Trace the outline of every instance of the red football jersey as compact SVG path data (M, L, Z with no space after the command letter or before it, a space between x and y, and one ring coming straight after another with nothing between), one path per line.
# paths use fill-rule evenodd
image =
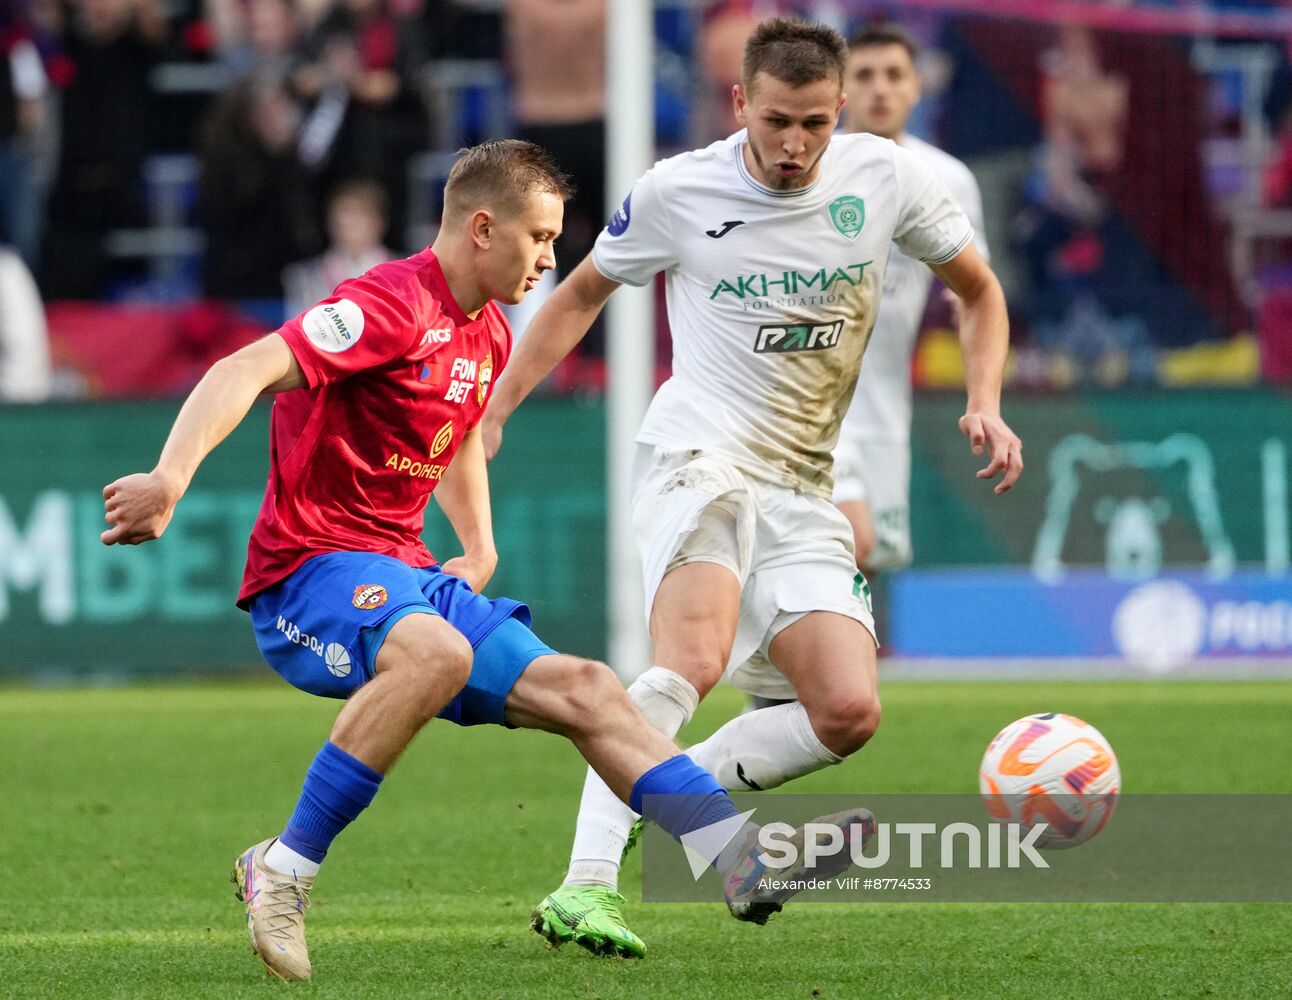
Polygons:
M251 536L239 603L290 575L311 556L336 550L386 554L419 568L436 562L421 540L425 505L467 433L480 421L493 379L505 365L511 349L511 331L497 306L491 302L472 321L452 297L437 259L430 248L409 258L379 265L360 277L340 284L331 297L279 328L303 371L309 386L278 395L271 416L271 462L265 499Z

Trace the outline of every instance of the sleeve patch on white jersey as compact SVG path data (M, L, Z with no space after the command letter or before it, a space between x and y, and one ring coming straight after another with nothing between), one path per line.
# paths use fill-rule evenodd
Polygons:
M318 305L309 310L302 319L302 328L308 340L319 349L328 353L338 353L348 350L358 342L364 330L365 318L360 306L348 299L341 299L337 302Z
M617 209L607 226L607 230L612 237L619 237L628 230L631 216L631 193L629 193L618 210Z

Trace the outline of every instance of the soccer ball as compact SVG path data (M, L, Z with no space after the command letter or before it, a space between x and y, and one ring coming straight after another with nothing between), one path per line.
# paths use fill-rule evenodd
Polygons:
M1043 821L1049 826L1034 844L1049 849L1071 848L1089 840L1104 826L1113 812L1122 782L1115 752L1097 729L1080 719L1067 714L1047 713L1023 717L1001 730L988 745L979 770L980 790L990 816L1003 822L1018 822L1026 829Z

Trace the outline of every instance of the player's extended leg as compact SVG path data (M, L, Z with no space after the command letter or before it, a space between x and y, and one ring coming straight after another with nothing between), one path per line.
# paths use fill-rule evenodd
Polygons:
M466 639L442 618L428 613L407 614L390 627L374 663L375 676L348 700L334 724L329 739L308 768L299 802L281 835L250 848L238 860L235 873L239 898L246 900L248 927L253 946L270 974L284 979L307 979L311 972L304 932L304 911L314 879L333 839L372 801L384 776L414 737L465 685L472 666L472 650Z
M682 754L672 740L646 723L629 698L611 669L601 662L560 654L536 658L516 682L506 702L505 719L510 725L555 733L570 739L619 800L629 799L639 778L657 764Z
M534 660L516 682L506 702L506 718L509 724L559 733L574 743L626 812L643 811L675 837L737 814L735 808L714 779L678 750L671 740L649 724L633 704L613 673L604 664L565 655L548 655ZM547 897L535 912L532 926L554 945L573 939L596 953L641 956L646 946L625 927L618 906L622 899L610 886L575 886ZM714 864L721 871L734 867L742 840L738 835Z
M679 566L664 577L653 603L650 625L656 666L643 673L628 687L628 695L649 723L671 740L690 719L699 702L720 679L730 653L739 610L740 588L736 577L723 565L698 561ZM591 769L586 779L565 884L616 888L623 850L636 818Z
M649 724L670 741L691 717L699 701L721 677L733 640L739 608L740 584L732 570L715 562L690 562L676 567L664 576L652 604L651 628L656 664L629 685L627 696ZM618 880L621 859L637 816L591 767L582 794L568 872L562 886L540 904L535 916L554 930L545 936L556 945L572 938L595 952L637 957L645 954L645 945L626 925L619 910ZM563 915L585 913L581 923L593 923L598 933L586 933L578 921L562 921Z
M643 673L627 688L629 697L649 723L671 740L689 720L700 700L720 678L730 652L739 611L740 583L728 567L708 561L682 564L665 575L652 603L651 629L656 666ZM590 768L585 782L565 885L616 889L622 856L636 817Z
M875 642L866 626L844 615L821 611L807 614L777 634L768 649L773 662L794 686L799 701L754 710L731 720L709 738L687 750L689 755L717 777L724 787L767 789L841 761L862 747L874 733L880 720Z

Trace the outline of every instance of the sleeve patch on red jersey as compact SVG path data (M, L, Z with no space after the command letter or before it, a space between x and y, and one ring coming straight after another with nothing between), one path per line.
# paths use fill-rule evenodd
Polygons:
M306 312L301 321L303 331L311 344L325 352L334 354L348 350L358 342L363 333L365 322L364 314L356 303L348 299L341 299L336 302L318 305Z
M481 363L478 372L478 380L477 401L478 405L483 405L493 377L493 356L491 351Z

